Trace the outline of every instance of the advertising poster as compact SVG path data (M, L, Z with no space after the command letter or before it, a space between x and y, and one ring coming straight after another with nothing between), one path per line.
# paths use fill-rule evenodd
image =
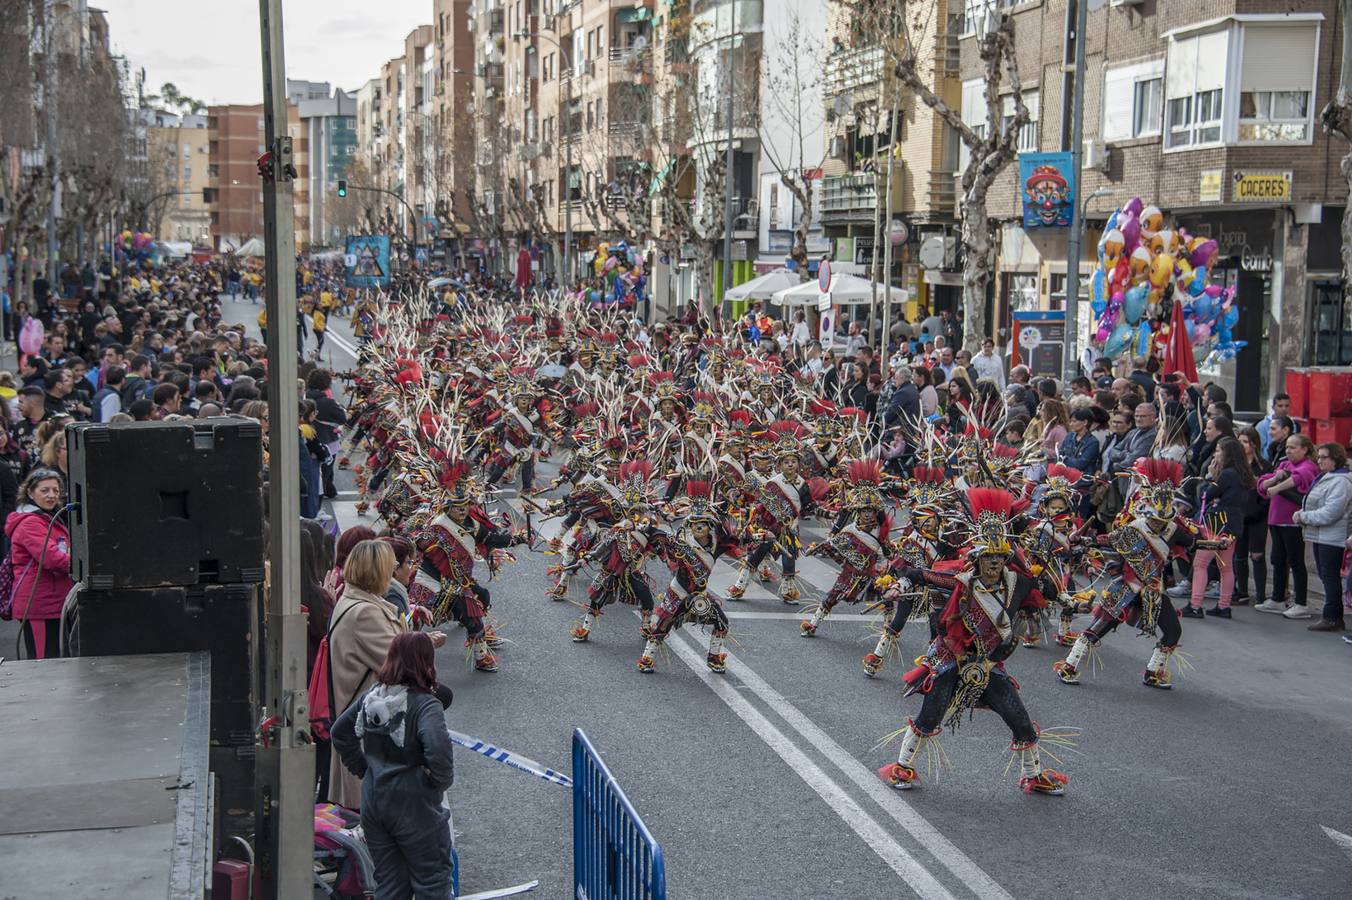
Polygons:
M1071 152L1053 153L1027 153L1019 155L1020 183L1023 199L1023 225L1025 229L1044 227L1070 227L1075 193Z
M350 287L369 288L387 288L390 283L390 237L385 235L348 236L345 249L346 283Z

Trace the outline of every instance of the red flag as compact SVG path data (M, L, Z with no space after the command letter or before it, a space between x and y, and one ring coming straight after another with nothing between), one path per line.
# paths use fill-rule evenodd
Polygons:
M1019 350L1020 320L1014 319L1012 326L1011 349L1010 367L1011 369L1021 364Z
M1190 383L1197 383L1198 379L1195 357L1188 337L1182 304L1174 301L1169 334L1163 362L1162 372L1166 375L1175 372L1180 373Z

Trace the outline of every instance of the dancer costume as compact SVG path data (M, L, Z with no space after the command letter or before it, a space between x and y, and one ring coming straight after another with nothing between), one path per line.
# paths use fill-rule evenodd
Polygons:
M655 555L660 532L651 517L650 502L652 466L647 460L635 460L622 464L619 471L619 497L611 504L613 524L608 525L598 537L596 547L589 551L587 559L597 565L597 571L588 588L589 603L583 620L571 630L573 642L586 642L605 606L617 602L639 606L642 612L641 631L646 639L653 626L653 598L652 587L644 570L647 561Z
M1042 767L1038 748L1039 732L1022 703L1015 680L1004 670L1004 662L1017 647L1016 619L1022 609L1044 603L1032 580L1007 566L1014 552L1007 530L1016 499L1005 490L978 487L965 492L971 517L971 540L967 553L967 568L955 578L957 583L939 619L939 633L916 668L904 677L911 690L925 695L920 713L902 729L902 744L897 761L878 770L884 782L899 790L912 788L920 781L914 762L925 743L935 739L944 724L956 729L965 714L978 708L989 708L1001 717L1012 733L1010 750L1020 758L1020 788L1028 793L1062 794L1069 777Z
M1057 642L1063 646L1072 646L1077 636L1069 630L1077 607L1071 591L1073 575L1078 565L1076 534L1081 525L1075 511L1080 500L1074 486L1084 476L1081 471L1059 464L1048 466L1046 480L1039 490L1037 515L1029 519L1026 527L1018 537L1027 570L1037 581L1044 598L1059 608ZM1027 647L1036 646L1047 625L1047 614L1045 610L1024 616L1023 644Z
M1107 575L1113 580L1096 605L1092 624L1078 636L1065 660L1052 665L1059 679L1066 684L1079 684L1083 662L1104 636L1123 623L1134 624L1143 635L1160 634L1143 674L1142 684L1159 689L1171 689L1170 657L1177 651L1182 632L1179 616L1164 591L1163 572L1174 550L1188 553L1196 547L1218 549L1225 547L1224 540L1198 540L1174 509L1175 494L1183 479L1182 465L1166 459L1141 459L1133 467L1138 487L1130 502L1127 522L1097 539Z
M819 606L808 619L800 622L800 634L804 637L813 637L822 623L839 602L857 603L872 599L876 581L887 560L890 522L880 490L881 476L881 462L877 460L855 460L847 465L848 487L843 508L849 520L836 534L809 550L809 554L824 556L836 562L841 568L832 586Z

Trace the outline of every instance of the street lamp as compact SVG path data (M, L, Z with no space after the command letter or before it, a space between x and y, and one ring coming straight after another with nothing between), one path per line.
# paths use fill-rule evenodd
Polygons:
M564 114L560 137L565 146L565 177L564 181L565 199L565 230L563 260L563 286L567 286L571 280L572 270L572 245L573 241L571 184L572 156L571 130L569 124L571 117L572 85L572 69L570 63L570 76L567 83L564 107ZM561 62L565 52L560 41L555 38L540 32L530 32L522 30L513 35L519 39L537 38L549 41L559 50Z

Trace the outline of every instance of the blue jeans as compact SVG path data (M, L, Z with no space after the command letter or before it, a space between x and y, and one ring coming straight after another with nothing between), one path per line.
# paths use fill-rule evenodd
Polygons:
M1319 543L1314 543L1312 547L1317 572L1323 587L1325 597L1322 618L1329 621L1342 622L1344 618L1342 593L1343 587L1340 572L1343 555L1343 547Z

